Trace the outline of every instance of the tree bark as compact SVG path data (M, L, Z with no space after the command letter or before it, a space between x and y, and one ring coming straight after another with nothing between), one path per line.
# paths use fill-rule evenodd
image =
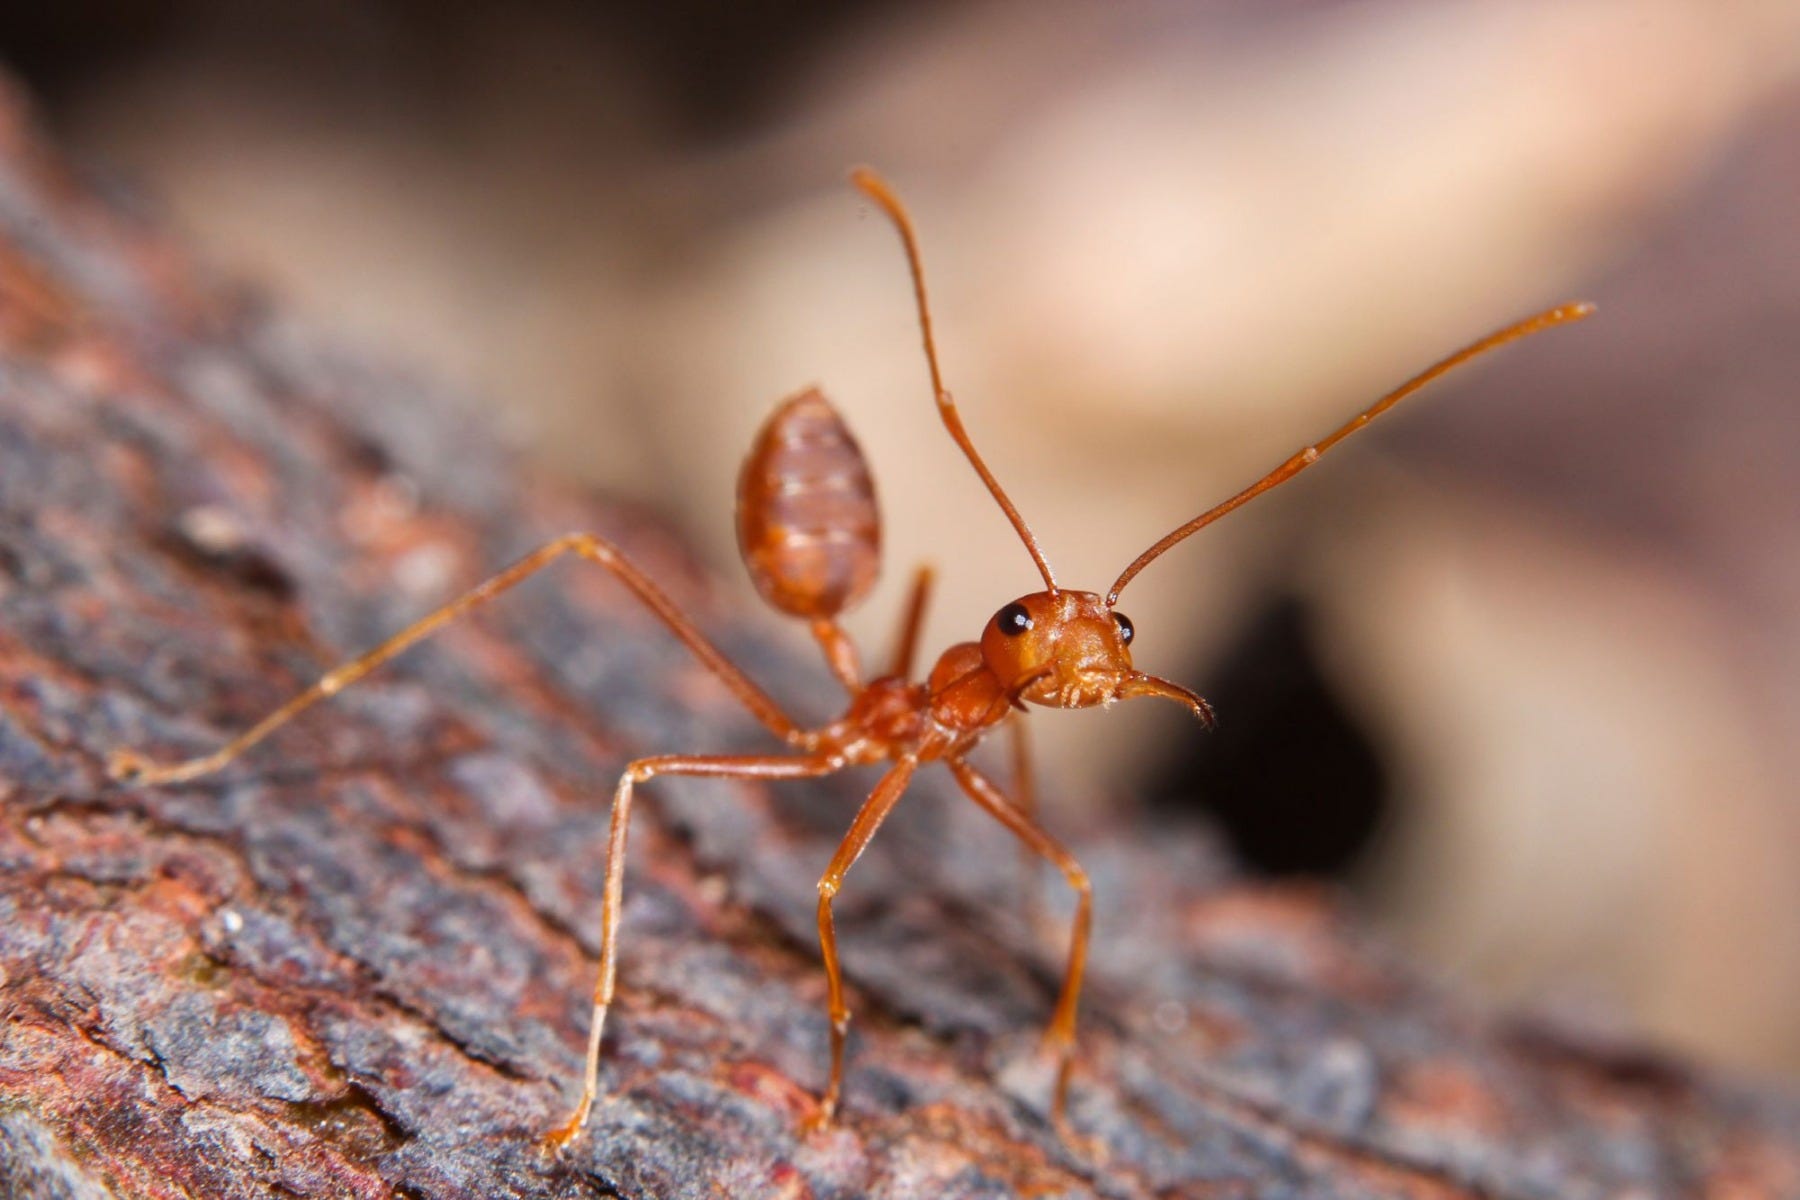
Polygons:
M615 538L757 676L808 718L831 714L834 684L725 611L673 539L631 510L532 483L456 399L410 375L314 338L279 313L210 278L131 202L74 177L10 91L0 102L0 1186L9 1196L1034 1197L1800 1195L1800 1105L1649 1054L1480 1016L1371 941L1322 892L1241 881L1202 832L1133 822L1071 839L1097 882L1097 937L1070 1114L1099 1151L1086 1157L1059 1142L1045 1119L1051 1074L1036 1052L1065 947L1025 918L1011 843L928 772L849 880L838 911L855 1016L844 1113L826 1133L799 1132L825 1073L826 1025L813 919L815 880L870 780L862 774L779 788L664 779L648 785L632 836L621 984L590 1128L558 1158L536 1146L575 1101L595 960L608 795L625 759L646 752L756 750L764 735L624 590L586 564L566 563L288 728L216 777L161 789L110 784L102 765L121 746L174 758L210 750L319 675L535 545L576 527Z

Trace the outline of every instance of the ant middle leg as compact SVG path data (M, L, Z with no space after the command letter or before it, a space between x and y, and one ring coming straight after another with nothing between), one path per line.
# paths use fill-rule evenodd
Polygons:
M343 691L392 658L567 555L574 554L605 568L646 604L759 721L790 745L806 745L806 732L767 694L710 642L699 629L641 570L627 560L611 543L593 534L575 533L548 543L365 653L332 669L311 686L213 753L170 764L155 763L130 750L118 750L109 757L107 771L115 780L145 784L181 783L221 769L315 703Z
M968 796L1012 832L1028 849L1057 866L1076 893L1077 905L1071 933L1068 957L1060 993L1044 1036L1045 1047L1055 1056L1057 1068L1050 1113L1054 1128L1070 1144L1087 1145L1085 1140L1068 1128L1066 1117L1067 1096L1072 1068L1078 1002L1087 960L1090 935L1092 890L1089 878L1074 856L1040 827L986 777L961 758L949 758L945 763Z
M602 899L600 963L587 1044L582 1095L569 1119L542 1139L548 1149L559 1150L577 1135L587 1119L597 1092L599 1055L606 1017L615 993L617 966L617 932L622 904L626 843L635 785L662 774L737 779L782 780L813 778L834 773L845 765L840 758L830 755L807 757L763 756L689 756L667 755L640 759L630 763L617 784L611 816Z
M916 569L888 673L909 680L915 659L919 636L935 577L934 569L926 563Z

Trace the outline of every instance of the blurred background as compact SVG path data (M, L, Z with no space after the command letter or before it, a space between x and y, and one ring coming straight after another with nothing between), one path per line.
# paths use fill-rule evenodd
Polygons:
M380 345L492 400L504 429L553 471L657 506L709 555L734 602L757 603L736 562L730 513L737 463L773 402L816 381L837 401L871 457L887 516L887 586L851 623L873 654L887 645L912 563L942 569L927 646L970 638L999 604L1038 585L1029 560L935 421L897 239L844 182L851 164L876 163L913 206L933 287L943 364L973 433L1068 582L1101 590L1135 553L1440 355L1522 314L1571 297L1598 301L1598 317L1506 350L1401 409L1314 471L1159 560L1126 593L1140 665L1204 691L1221 711L1220 731L1204 736L1169 705L1035 718L1049 823L1077 835L1142 803L1213 816L1256 870L1334 880L1394 937L1476 994L1764 1071L1800 1073L1800 7L1794 0L1192 0L603 5L547 0L502 4L75 0L0 13L0 53L34 88L55 131L93 165L143 186L214 263L361 343Z

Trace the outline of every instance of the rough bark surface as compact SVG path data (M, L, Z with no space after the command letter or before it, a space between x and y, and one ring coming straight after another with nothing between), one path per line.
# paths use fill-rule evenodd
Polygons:
M557 1160L534 1145L574 1099L593 972L607 793L625 757L646 751L751 749L760 732L621 589L588 566L567 564L294 726L213 781L156 790L110 785L101 764L116 746L179 756L209 749L351 652L557 532L590 527L620 541L760 677L804 714L828 716L832 684L734 623L667 535L623 510L525 484L482 426L433 387L324 343L203 275L154 224L72 176L8 94L0 116L0 1192L29 1197L670 1197L1771 1196L1800 1194L1800 1105L1645 1055L1477 1016L1368 941L1320 895L1238 882L1199 833L1136 826L1072 839L1097 880L1099 935L1071 1113L1103 1154L1078 1158L1049 1132L1036 1034L1050 1007L1063 948L1021 918L1013 845L934 779L924 779L848 882L841 935L857 1013L843 1120L823 1135L797 1133L823 1077L826 1028L813 922L814 881L869 780L861 776L779 789L669 779L647 787L632 846L620 1001L590 1131Z

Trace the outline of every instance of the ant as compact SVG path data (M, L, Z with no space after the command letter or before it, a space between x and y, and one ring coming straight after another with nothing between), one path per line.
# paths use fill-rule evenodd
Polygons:
M647 605L753 715L789 748L785 754L657 755L631 761L617 784L610 823L601 916L601 947L581 1096L569 1119L543 1139L558 1150L579 1134L595 1101L602 1034L614 995L627 830L636 787L662 774L765 780L814 779L860 764L891 763L862 805L818 883L817 923L828 990L830 1076L807 1130L828 1126L839 1106L849 1019L833 924L833 898L921 765L940 761L971 800L1061 873L1077 897L1066 966L1043 1043L1057 1065L1049 1116L1060 1137L1079 1143L1065 1121L1079 998L1089 948L1092 888L1076 858L1037 823L1027 775L1011 795L968 761L969 752L984 735L1032 705L1084 709L1145 696L1178 702L1210 727L1213 711L1199 694L1132 667L1133 623L1116 608L1120 594L1142 569L1184 539L1312 465L1322 454L1411 394L1454 368L1498 346L1590 315L1589 303L1566 303L1506 327L1444 359L1378 400L1322 440L1303 448L1247 488L1168 533L1131 561L1103 595L1061 587L1034 534L973 445L939 370L919 251L910 217L886 181L866 167L852 173L852 183L894 222L908 261L938 415L1030 553L1046 587L1002 605L975 640L946 649L921 683L912 678L916 643L933 576L927 567L917 571L887 671L866 680L855 647L837 618L865 597L878 575L880 526L873 486L862 452L831 403L815 388L782 402L767 420L745 462L738 483L736 520L741 556L761 596L777 610L808 622L831 671L850 696L844 715L817 728L804 728L706 638L647 575L598 535L577 532L550 542L366 653L343 664L212 754L164 766L122 749L108 760L113 779L147 785L179 783L220 770L312 704L344 690L396 655L552 564L573 554L606 569Z

